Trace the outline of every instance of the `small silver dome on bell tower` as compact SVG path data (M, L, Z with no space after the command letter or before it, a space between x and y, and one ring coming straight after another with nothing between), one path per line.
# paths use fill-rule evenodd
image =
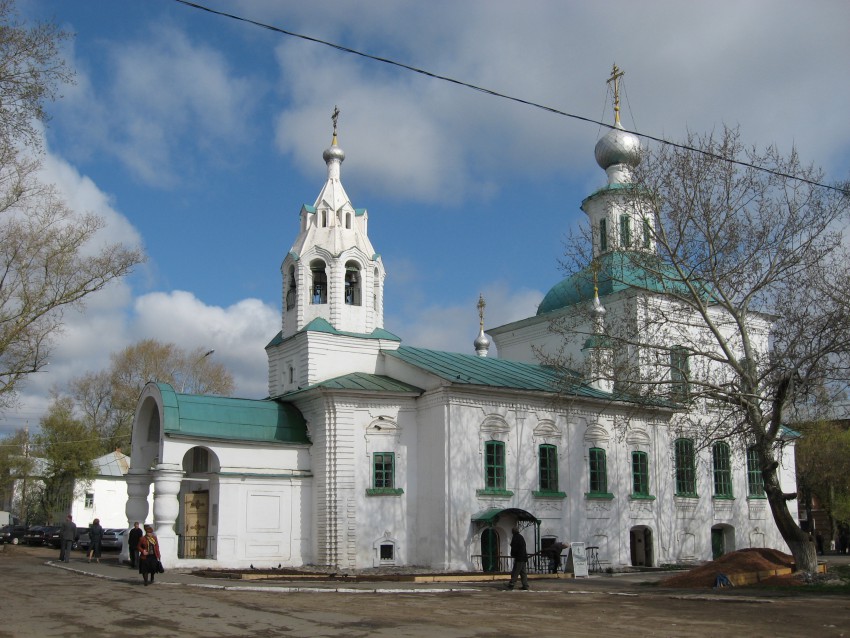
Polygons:
M624 181L629 170L639 164L641 151L640 138L636 135L624 130L620 122L619 79L625 74L615 64L608 82L613 83L615 120L614 127L607 132L597 143L595 149L595 157L597 162L609 175L609 180L615 182ZM619 167L612 171L611 167Z

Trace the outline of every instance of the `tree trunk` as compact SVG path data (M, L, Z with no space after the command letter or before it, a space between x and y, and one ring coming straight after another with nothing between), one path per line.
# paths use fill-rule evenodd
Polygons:
M813 573L817 572L817 558L816 547L812 536L801 529L789 512L788 505L782 492L777 488L772 489L766 489L767 498L770 505L774 520L781 535L785 541L795 561L795 570Z
M791 553L795 560L795 571L802 571L812 573L817 573L817 557L815 543L806 539L805 541L793 541L788 543Z

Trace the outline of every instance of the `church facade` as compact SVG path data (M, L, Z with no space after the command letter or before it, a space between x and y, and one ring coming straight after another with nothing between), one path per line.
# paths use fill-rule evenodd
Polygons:
M512 527L519 527L535 552L555 542L583 542L597 548L601 564L613 567L707 560L732 549L754 546L785 549L746 449L732 449L727 442L700 449L681 424L685 404L675 401L636 401L619 392L611 354L602 335L612 317L650 311L665 301L628 286L628 276L613 276L623 250L634 247L624 236L622 197L640 142L617 126L599 141L595 155L609 182L581 204L594 229L594 256L603 266L591 278L575 276L551 288L535 316L484 332L483 300L479 301L480 333L468 355L407 346L383 325L385 266L368 238L369 211L352 206L340 180L344 151L338 145L335 112L333 141L323 155L328 177L313 205L303 205L292 248L282 261L282 328L266 347L269 367L269 399L253 400L180 394L166 384L149 383L141 395L134 423L126 512L128 521L153 521L161 542L164 563L173 566L216 565L224 567L321 565L342 570L387 566L417 566L447 570L504 570ZM561 341L549 326L560 317L570 317L582 342L568 354L580 365L566 374L538 362L537 352L557 350ZM782 453L782 487L795 491L793 442ZM672 373L667 381L674 394L688 379ZM500 356L489 356L490 334ZM770 320L763 320L766 349Z

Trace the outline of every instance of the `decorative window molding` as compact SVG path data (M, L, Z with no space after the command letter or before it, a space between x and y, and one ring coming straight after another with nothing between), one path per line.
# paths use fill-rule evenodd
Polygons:
M366 434L372 436L383 436L392 435L399 436L401 429L399 426L391 417L382 415L373 420L366 428Z
M584 440L594 446L603 443L607 443L610 439L610 434L606 428L598 422L595 422L588 425L584 435Z

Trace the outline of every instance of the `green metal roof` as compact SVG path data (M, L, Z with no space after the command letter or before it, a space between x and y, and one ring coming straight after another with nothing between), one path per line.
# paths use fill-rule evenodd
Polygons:
M201 395L177 394L169 384L157 383L163 400L164 414L163 431L170 435L272 443L309 443L305 419L296 407L288 403L271 399L257 400Z
M683 292L684 283L679 275L655 255L634 251L612 251L599 257L596 263L599 268L597 275L597 283L600 297L630 289L636 289L658 293L670 293ZM594 280L592 267L588 267L566 278L551 288L540 304L536 314L540 315L594 299Z
M397 380L387 376L359 372L355 372L314 384L306 388L285 394L287 397L316 388L324 388L336 390L350 390L383 393L422 394L424 390L415 386Z
M298 333L310 331L366 339L382 339L394 341L402 341L399 337L382 328L378 328L369 333L357 333L337 330L325 318L315 318L303 328ZM268 348L279 344L283 342L282 332L280 332L265 346Z
M540 365L474 355L437 351L405 346L401 346L396 350L384 350L384 354L401 360L455 384L470 385L533 391L556 392L564 389L563 371ZM575 383L569 390L573 395L591 398L611 399L613 395L582 384L579 373L568 371Z

